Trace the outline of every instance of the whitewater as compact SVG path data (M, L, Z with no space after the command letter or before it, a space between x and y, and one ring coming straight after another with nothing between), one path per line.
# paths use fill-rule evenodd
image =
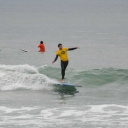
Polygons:
M128 31L128 18L127 14L128 10L128 0L91 0L66 0L62 1L54 0L36 0L1 0L0 3L0 80L0 128L56 128L54 127L66 128L127 128L128 124L128 61L127 57L128 53L128 39L127 35ZM61 94L59 89L55 86L61 78L61 71L59 58L53 65L52 62L56 56L57 46L60 42L65 47L71 48L74 47L79 47L81 48L68 52L69 58L69 64L66 71L65 82L83 86L76 88L79 93L73 94ZM43 40L46 47L46 53L40 53L38 47L41 40Z

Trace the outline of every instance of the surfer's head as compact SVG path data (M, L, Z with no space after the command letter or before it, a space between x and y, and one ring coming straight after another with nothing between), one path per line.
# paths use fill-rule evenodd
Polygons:
M40 44L43 44L43 41L40 41Z
M62 49L62 44L58 44L58 48L61 49Z

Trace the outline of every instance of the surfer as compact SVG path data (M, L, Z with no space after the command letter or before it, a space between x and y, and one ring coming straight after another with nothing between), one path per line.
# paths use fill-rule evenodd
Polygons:
M61 71L62 77L61 82L64 82L65 71L68 65L69 60L68 57L67 51L78 49L79 49L79 47L69 48L64 48L63 49L62 44L58 44L58 46L59 50L56 52L56 56L53 62L52 61L52 65L58 58L59 55L61 62Z
M38 47L39 48L40 48L39 52L45 52L45 46L43 42L44 41L40 41L40 43Z

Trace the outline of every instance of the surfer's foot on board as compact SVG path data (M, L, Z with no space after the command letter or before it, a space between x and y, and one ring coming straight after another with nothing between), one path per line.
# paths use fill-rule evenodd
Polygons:
M62 79L61 82L64 82L64 79Z

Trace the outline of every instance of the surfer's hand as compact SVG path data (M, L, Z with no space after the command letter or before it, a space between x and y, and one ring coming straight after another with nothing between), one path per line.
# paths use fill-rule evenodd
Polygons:
M77 49L80 49L80 47L77 47Z
M51 63L54 64L54 61Z

